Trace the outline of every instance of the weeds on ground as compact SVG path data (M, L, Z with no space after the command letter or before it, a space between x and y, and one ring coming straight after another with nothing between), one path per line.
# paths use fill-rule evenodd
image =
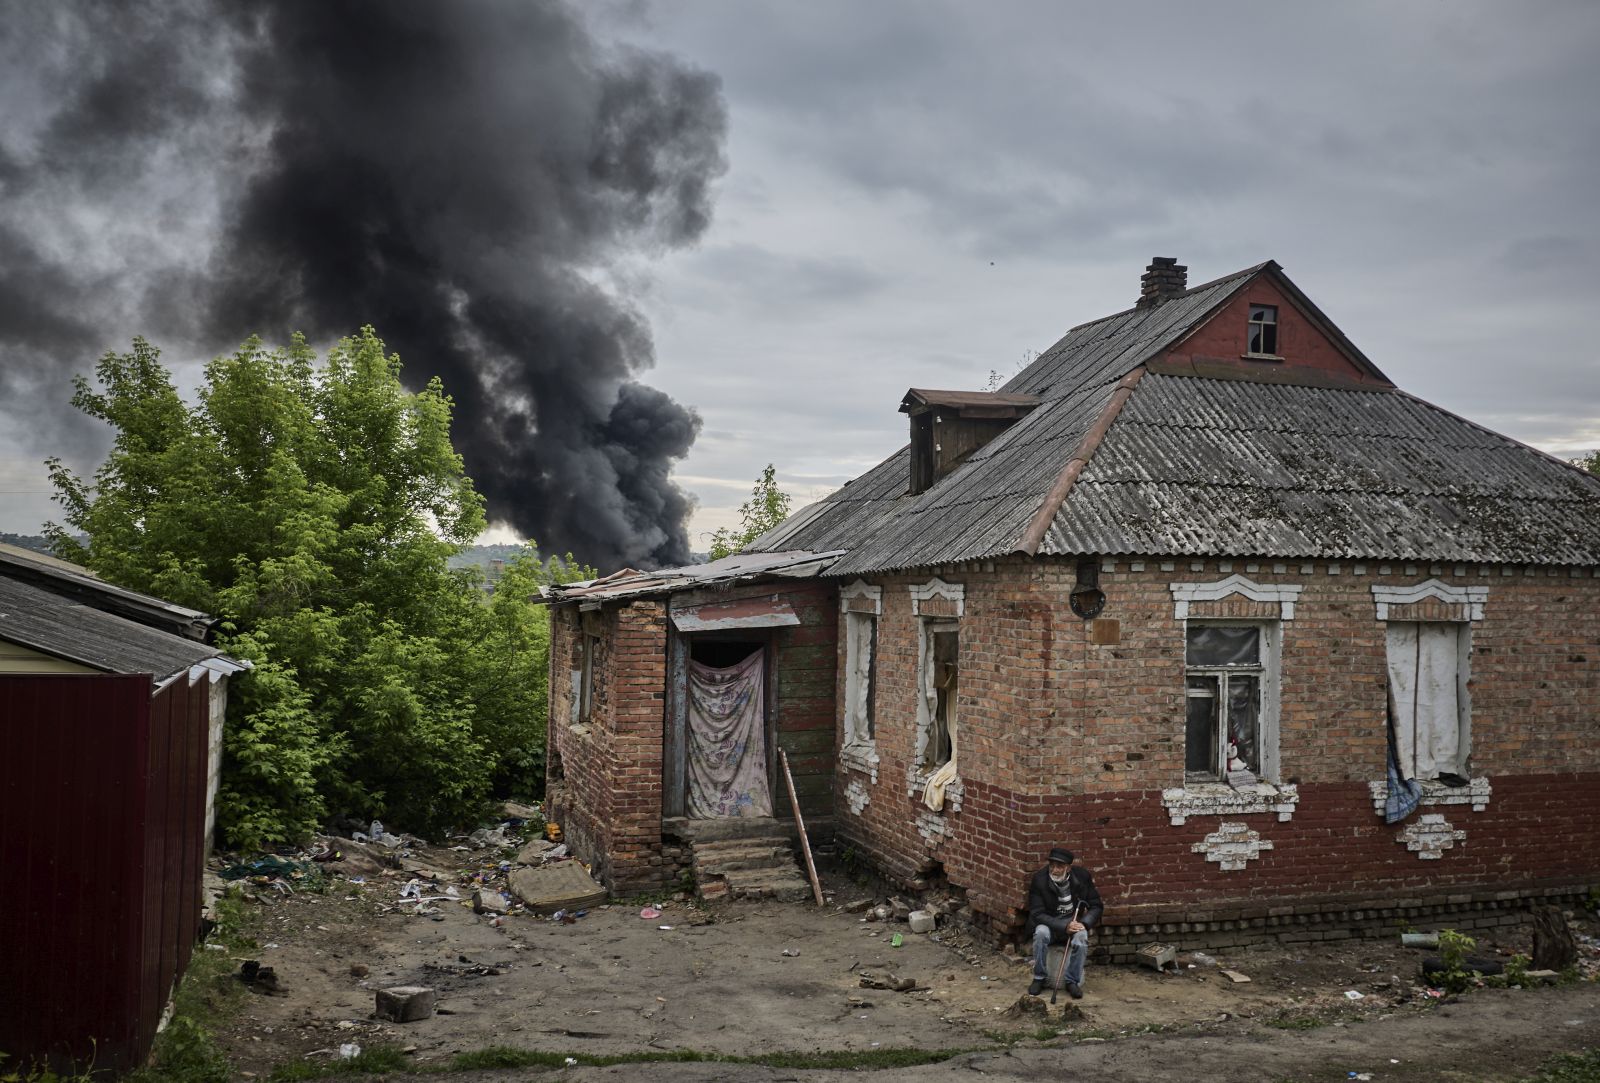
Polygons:
M0 1083L90 1083L89 1069L61 1074L41 1065L17 1065L7 1066L7 1062L16 1059L0 1052Z
M232 953L253 949L257 943L243 932L248 908L238 893L228 892L212 906L217 924L207 942L228 949L218 953L198 945L175 997L173 1018L156 1039L149 1066L129 1075L127 1083L227 1083L232 1078L228 1063L209 1031L212 1026L237 1010L245 994L243 986L232 980Z
M1276 1018L1268 1021L1266 1025L1279 1029L1298 1031L1304 1031L1318 1028L1328 1025L1328 1021L1314 1016L1308 1015L1304 1016L1292 1016Z
M1465 992L1482 978L1476 971L1467 970L1465 964L1468 953L1477 945L1475 939L1453 929L1444 929L1439 932L1439 945L1440 957L1444 969L1432 977L1433 982L1448 993L1459 994Z
M1541 1064L1534 1075L1526 1078L1522 1083L1600 1083L1600 1050L1592 1050L1579 1053L1558 1055L1547 1060Z

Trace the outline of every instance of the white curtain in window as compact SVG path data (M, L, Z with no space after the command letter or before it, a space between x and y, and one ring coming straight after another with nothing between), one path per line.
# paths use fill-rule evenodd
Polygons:
M850 743L864 743L868 740L867 715L872 660L873 618L860 614L848 614L846 629L848 669L846 691L846 740Z
M1400 776L1405 779L1436 779L1443 773L1462 775L1466 753L1462 722L1464 705L1460 677L1460 627L1449 623L1390 622L1387 629L1388 666L1395 719L1396 751Z

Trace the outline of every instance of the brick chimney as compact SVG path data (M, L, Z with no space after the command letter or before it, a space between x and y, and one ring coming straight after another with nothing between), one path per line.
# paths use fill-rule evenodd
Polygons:
M1135 308L1151 308L1187 290L1187 266L1178 265L1174 257L1154 257L1141 279L1141 293Z

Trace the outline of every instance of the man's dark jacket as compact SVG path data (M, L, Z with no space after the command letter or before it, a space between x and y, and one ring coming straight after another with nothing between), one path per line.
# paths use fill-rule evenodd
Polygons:
M1028 908L1030 927L1042 924L1052 925L1063 920L1058 913L1059 893L1049 874L1049 867L1045 866L1034 874L1030 882L1028 897ZM1083 907L1079 921L1086 927L1092 928L1098 924L1103 912L1103 903L1087 868L1075 865L1070 867L1068 875L1075 900Z

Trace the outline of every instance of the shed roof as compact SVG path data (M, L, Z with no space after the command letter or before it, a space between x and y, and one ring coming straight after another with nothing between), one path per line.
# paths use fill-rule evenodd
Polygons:
M907 448L755 541L746 552L780 549L847 550L826 573L841 576L988 558L1010 553L1189 555L1398 559L1547 564L1600 564L1600 479L1396 389L1271 261L1193 288L1156 306L1131 309L1072 329L1001 391L1038 397L1044 402L923 493L910 495ZM1362 389L1217 378L1146 369L1146 363L1194 331L1257 276L1268 276L1373 384Z
M566 584L551 584L540 588L543 600L553 603L578 601L595 605L628 597L644 597L769 576L803 578L821 574L843 551L784 550L758 553L743 552L700 564L644 572L626 568L603 578Z
M207 640L215 621L208 614L108 583L81 566L14 546L0 543L0 576L25 582L52 593L78 600L96 609L121 615L135 622L195 640Z
M76 662L104 672L123 674L149 673L158 683L201 664L213 669L219 663L232 670L247 668L226 658L218 649L96 608L14 578L0 575L0 637L46 654Z

